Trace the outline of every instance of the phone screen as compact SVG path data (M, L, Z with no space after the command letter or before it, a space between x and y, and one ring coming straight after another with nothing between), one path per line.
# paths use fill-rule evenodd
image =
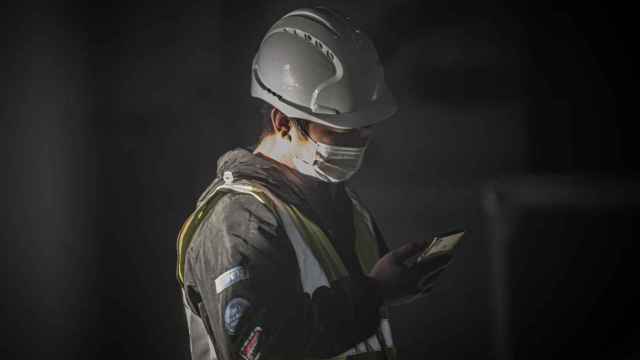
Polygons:
M418 257L417 262L421 261L428 256L434 254L442 252L451 252L457 245L464 234L465 231L455 230L434 237L430 244L420 256Z

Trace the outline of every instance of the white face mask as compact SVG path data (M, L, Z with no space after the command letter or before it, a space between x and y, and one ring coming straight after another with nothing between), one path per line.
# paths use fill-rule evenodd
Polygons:
M352 147L329 145L317 142L307 135L307 141L302 142L301 132L295 125L296 133L296 139L299 143L299 151L293 159L293 164L298 171L304 174L312 176L327 182L340 182L348 180L351 176L357 172L361 165L363 160L365 151L367 146L361 147Z

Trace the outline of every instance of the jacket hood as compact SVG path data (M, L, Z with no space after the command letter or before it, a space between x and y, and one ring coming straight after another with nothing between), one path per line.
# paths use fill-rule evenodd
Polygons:
M344 183L331 184L307 175L303 174L261 154L254 154L250 149L238 148L227 152L218 159L217 166L217 176L200 197L197 203L198 207L216 187L224 183L223 176L226 171L230 171L235 180L241 179L254 181L265 187L273 194L283 201L297 208L323 229L331 229L335 223L328 220L335 211L335 206L352 204L344 190ZM373 218L371 218L376 233L380 241L380 254L385 254L388 250ZM332 186L337 186L341 193L342 203L336 198L332 199L330 195Z
M263 155L254 153L244 148L238 148L227 152L220 157L217 162L217 176L211 184L198 200L198 206L204 200L211 191L224 182L223 177L224 173L229 171L235 180L249 180L254 181L265 187L280 199L297 207L302 211L309 211L313 213L309 199L321 197L328 192L328 184L318 179L300 173L278 162Z

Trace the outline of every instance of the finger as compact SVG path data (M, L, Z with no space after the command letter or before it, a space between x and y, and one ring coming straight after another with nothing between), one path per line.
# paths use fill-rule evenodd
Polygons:
M419 263L410 270L410 277L414 279L419 279L429 274L440 271L447 268L451 259L451 255L436 255L425 260Z
M393 253L397 261L402 262L415 255L419 254L426 247L426 243L421 241L413 241L394 250Z
M443 264L447 264L451 261L452 257L453 257L451 253L445 252L438 252L440 253L431 254L423 258L417 265L418 268L428 268L432 267L433 268L441 266Z
M435 282L446 268L447 267L442 267L437 270L423 277L418 283L418 288L424 290L424 289L432 287Z

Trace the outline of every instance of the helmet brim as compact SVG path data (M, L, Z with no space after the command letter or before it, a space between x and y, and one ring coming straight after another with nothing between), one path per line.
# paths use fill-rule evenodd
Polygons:
M349 129L365 127L379 123L393 116L397 111L397 107L396 100L386 86L383 86L378 97L357 111L345 113L331 114L315 113L310 108L288 101L269 89L261 83L255 70L252 74L251 95L264 101L270 104L291 118L298 118L322 124L328 126L340 129Z

